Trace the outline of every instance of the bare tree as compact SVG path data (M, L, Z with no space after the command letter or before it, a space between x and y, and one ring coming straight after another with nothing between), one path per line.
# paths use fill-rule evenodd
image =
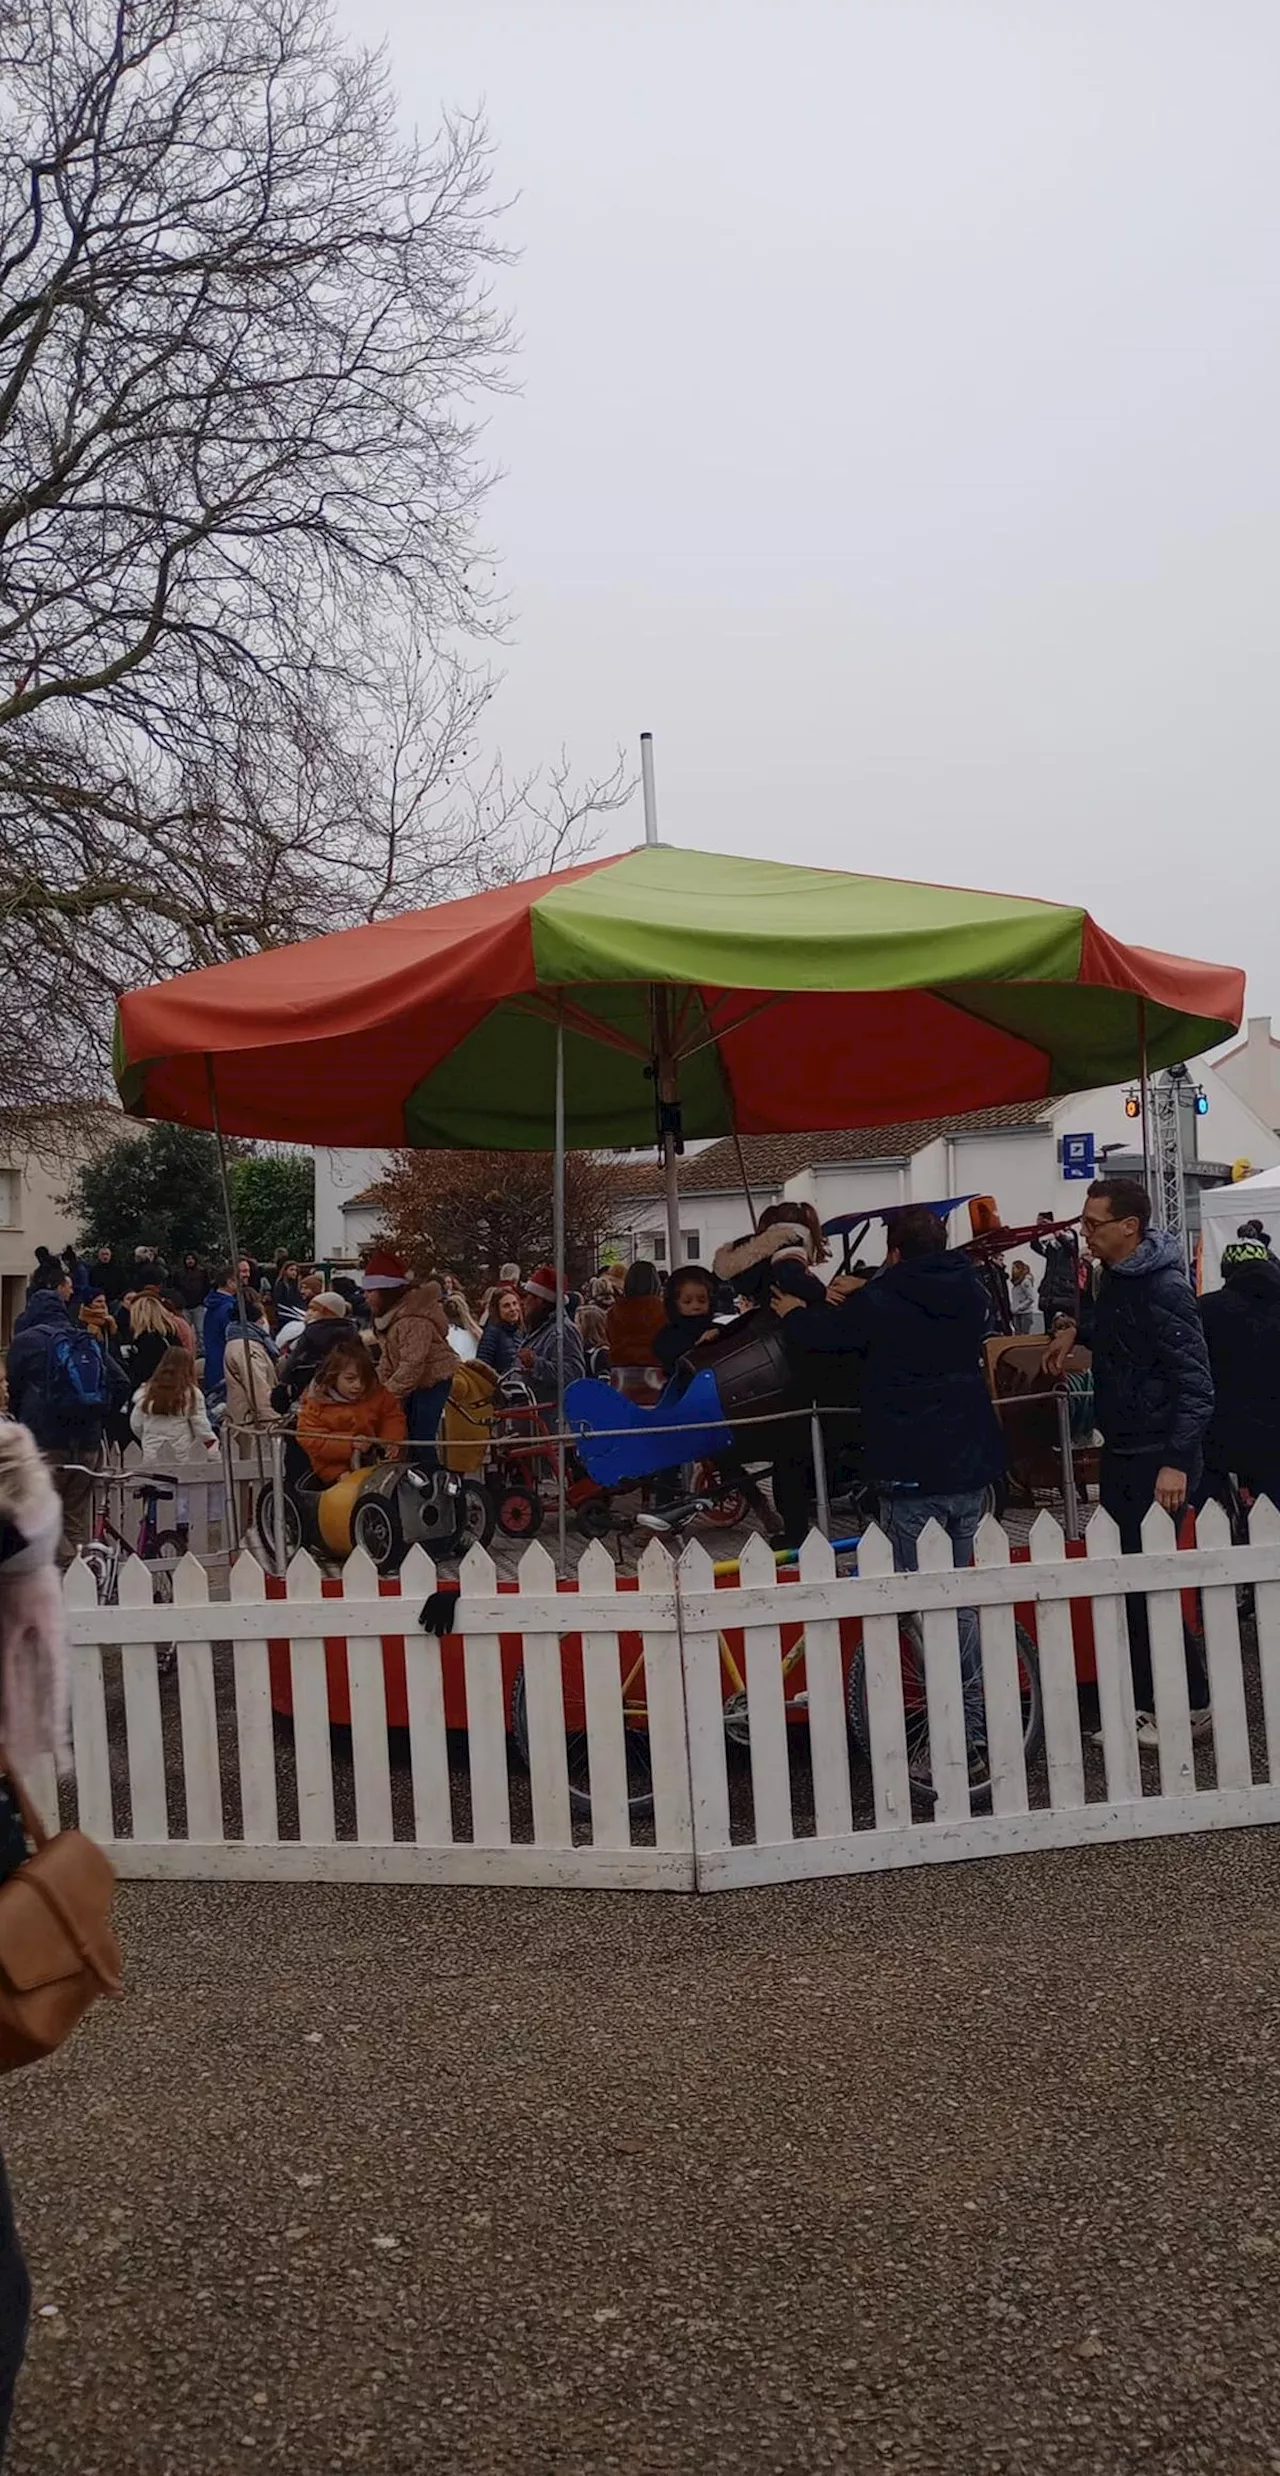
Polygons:
M399 139L383 61L342 44L320 0L0 0L0 913L10 971L0 1086L14 1097L100 1082L102 1025L114 995L143 979L457 892L579 850L591 816L628 796L621 772L577 791L565 767L517 784L477 769L478 726L493 683L464 653L498 624L474 527L485 484L471 411L479 393L502 384L507 337L487 287L496 257L485 133L475 120L449 120L427 147Z

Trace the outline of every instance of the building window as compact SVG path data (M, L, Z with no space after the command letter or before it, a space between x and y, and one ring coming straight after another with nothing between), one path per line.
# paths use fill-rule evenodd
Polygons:
M667 1231L664 1225L661 1229L636 1230L632 1235L632 1260L648 1260L663 1268L667 1267L668 1257ZM697 1228L681 1230L682 1260L687 1263L700 1261L701 1233Z
M0 1167L0 1229L15 1230L21 1228L21 1171L12 1167Z

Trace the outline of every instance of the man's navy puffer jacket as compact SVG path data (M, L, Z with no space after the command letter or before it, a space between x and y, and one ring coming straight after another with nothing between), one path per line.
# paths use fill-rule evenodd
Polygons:
M1185 1470L1198 1461L1215 1401L1207 1346L1179 1244L1171 1233L1150 1231L1129 1259L1102 1272L1096 1298L1082 1302L1080 1338L1092 1348L1096 1421L1107 1447L1122 1454L1157 1453L1168 1466Z

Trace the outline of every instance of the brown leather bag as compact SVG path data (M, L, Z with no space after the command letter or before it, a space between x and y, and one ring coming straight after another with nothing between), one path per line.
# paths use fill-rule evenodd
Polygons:
M11 2071L55 2051L95 2000L121 1992L121 1954L110 1919L115 1872L98 1844L77 1829L49 1835L0 1747L0 1770L7 1778L33 1854L0 1884L0 2073Z

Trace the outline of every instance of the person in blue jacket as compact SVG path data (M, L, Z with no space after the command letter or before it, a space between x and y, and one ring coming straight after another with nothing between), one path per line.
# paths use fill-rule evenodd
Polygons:
M225 1351L228 1327L238 1312L234 1270L228 1266L220 1270L204 1301L205 1315L203 1337L204 1364L202 1381L205 1393L222 1386L225 1378Z
M516 1365L525 1343L524 1318L519 1294L514 1286L505 1284L497 1287L491 1294L488 1315L476 1353L478 1362L490 1367L499 1378L508 1373Z
M45 1457L62 1501L63 1525L59 1561L65 1567L89 1538L92 1520L92 1472L100 1456L106 1418L127 1387L122 1374L101 1345L72 1313L72 1277L63 1262L49 1257L14 1328L6 1368L10 1414L29 1430Z
M1151 1228L1152 1201L1140 1182L1117 1175L1097 1179L1089 1186L1080 1222L1086 1245L1099 1270L1096 1292L1056 1319L1043 1366L1051 1380L1061 1373L1077 1338L1092 1350L1096 1424L1103 1437L1099 1490L1102 1506L1117 1521L1123 1553L1142 1553L1142 1522L1154 1501L1175 1517L1197 1494L1215 1396L1208 1349L1182 1247L1171 1233ZM1139 1746L1148 1752L1158 1747L1146 1598L1135 1592L1126 1602ZM1184 1626L1184 1650L1193 1737L1204 1738L1212 1728L1206 1664L1195 1635Z

